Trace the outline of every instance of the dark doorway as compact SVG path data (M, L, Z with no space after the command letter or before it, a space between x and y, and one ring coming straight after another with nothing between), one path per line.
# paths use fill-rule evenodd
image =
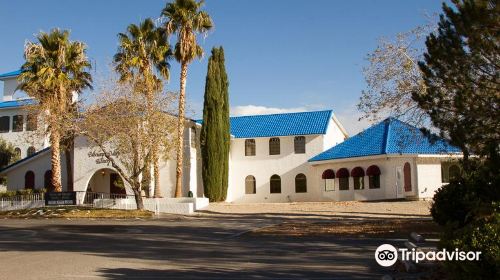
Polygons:
M115 194L126 194L125 186L124 185L123 181L120 176L116 173L110 173L110 193Z
M51 170L47 170L44 175L44 186L48 192L52 192L54 191L54 187L52 183L52 172Z
M25 188L28 189L34 189L35 181L35 175L33 171L27 171L25 175Z

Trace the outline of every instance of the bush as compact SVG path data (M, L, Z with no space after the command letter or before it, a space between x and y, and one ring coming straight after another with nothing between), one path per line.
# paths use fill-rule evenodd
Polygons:
M474 190L473 190L463 182L455 181L442 187L435 193L431 209L431 214L435 222L442 226L447 226L455 228L463 227L466 224L469 213L473 210L475 205L477 202L477 196Z
M477 219L466 226L457 230L447 230L440 243L440 246L451 251L457 249L464 251L481 251L479 261L451 261L446 263L445 266L454 279L495 279L500 273L500 215L498 203L494 203L490 208L494 211L488 215Z

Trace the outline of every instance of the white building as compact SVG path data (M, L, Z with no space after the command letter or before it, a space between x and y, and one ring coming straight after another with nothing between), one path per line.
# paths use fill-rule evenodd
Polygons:
M228 202L276 202L344 200L371 200L401 198L424 198L432 196L433 192L442 185L442 164L447 175L448 171L447 162L456 157L457 149L442 142L432 144L415 128L393 119L389 119L351 138L347 134L331 110L323 111L236 117L230 119L231 131ZM22 140L29 134L27 122L28 116L24 109L29 100L21 101L13 99L18 71L0 75L4 83L4 99L0 106L0 136L21 150L22 159L0 171L0 176L7 177L7 189L12 190L26 188L50 188L50 150L45 139L36 139L35 143ZM62 177L63 189L82 192L123 193L123 189L117 188L115 184L119 177L98 149L92 148L85 137L77 137L71 156L73 182L69 184L66 174L64 153L62 153ZM185 131L185 154L183 186L183 195L187 196L190 191L194 197L203 197L198 135L202 123L187 119ZM173 197L175 184L175 159L160 163L160 179L163 197ZM28 154L27 149L33 146L36 152ZM126 186L125 191L132 194L130 187ZM9 129L4 125L8 116ZM154 187L151 182L150 194Z

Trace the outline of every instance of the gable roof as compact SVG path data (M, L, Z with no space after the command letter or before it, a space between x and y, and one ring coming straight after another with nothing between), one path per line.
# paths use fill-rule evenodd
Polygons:
M317 155L309 160L310 162L328 160L357 157L387 154L448 154L452 153L456 154L461 152L460 149L447 143L444 139L439 138L432 142L416 127L401 121L394 118L389 118L377 124L376 124L339 144Z
M35 104L35 103L34 99L19 99L17 100L13 100L0 102L0 109L8 108L23 107L21 106L31 105Z
M333 112L332 110L325 110L323 111L317 111L305 112L259 115L246 116L230 117L230 132L233 137L238 138L247 138L268 137L283 136L302 135L325 134L328 127L329 121L332 116ZM197 120L196 123L202 124L203 120Z
M13 71L5 73L0 74L0 80L6 79L8 78L15 77L21 74L21 70L15 70L17 71Z
M48 147L36 152L30 156L23 158L11 164L0 170L0 174L2 174L14 167L22 164L31 160L32 159L49 151L51 147Z

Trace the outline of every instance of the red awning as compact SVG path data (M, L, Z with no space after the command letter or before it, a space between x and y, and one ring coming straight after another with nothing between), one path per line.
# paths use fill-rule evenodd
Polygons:
M363 177L365 174L364 170L362 169L364 168L359 167L355 167L355 168L351 170L351 176L354 177Z
M376 176L381 174L381 172L378 166L374 165L370 165L372 166L368 167L367 172L366 171L368 177L369 176Z
M335 173L332 169L328 169L324 171L322 175L322 179L334 179L335 177Z
M349 172L346 168L342 168L338 170L336 174L336 177L340 178L344 178L349 177Z

